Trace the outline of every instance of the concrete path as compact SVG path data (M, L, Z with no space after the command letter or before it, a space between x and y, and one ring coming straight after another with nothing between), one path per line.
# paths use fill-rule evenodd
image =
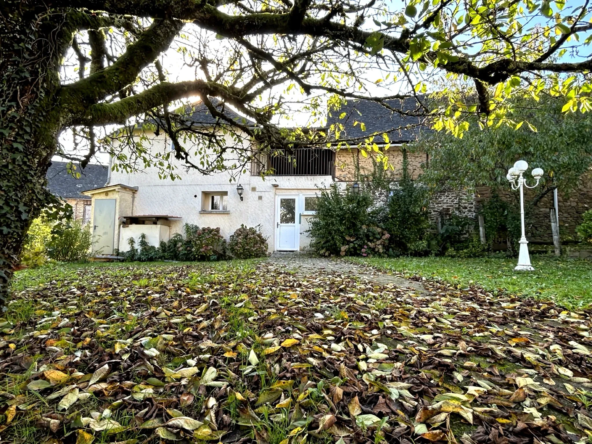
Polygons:
M361 280L386 286L390 285L411 290L423 294L428 294L424 287L420 282L406 279L398 276L381 272L371 267L354 263L341 259L312 257L300 254L290 254L276 253L269 258L268 261L284 270L293 272L298 275L307 276L313 276L320 273L325 274L337 273L357 276Z

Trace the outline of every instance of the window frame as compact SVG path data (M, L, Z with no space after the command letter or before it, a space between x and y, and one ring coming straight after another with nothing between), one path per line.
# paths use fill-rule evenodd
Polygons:
M315 193L316 194L306 194L302 195L302 210L301 214L304 215L314 215L318 212L315 210L306 210L306 198L314 198L319 199L320 197L319 195Z
M204 191L202 193L201 208L200 213L218 213L222 214L231 212L228 210L229 204L229 193L226 191ZM219 197L222 208L218 209L212 209L215 196L216 197Z

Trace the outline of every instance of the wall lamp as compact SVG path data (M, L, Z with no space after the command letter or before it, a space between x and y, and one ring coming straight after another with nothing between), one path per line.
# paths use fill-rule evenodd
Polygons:
M242 185L240 184L238 184L237 187L237 192L239 196L241 201L243 201L243 195L244 189Z

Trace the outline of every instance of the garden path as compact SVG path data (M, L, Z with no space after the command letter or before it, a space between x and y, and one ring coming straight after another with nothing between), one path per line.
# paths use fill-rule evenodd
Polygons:
M398 276L380 271L372 267L347 261L342 259L314 257L308 256L302 254L276 253L267 260L282 270L288 270L303 276L314 276L319 274L343 274L351 276L355 276L365 282L374 283L378 285L390 286L413 291L422 294L428 293L424 287L420 282L408 279Z

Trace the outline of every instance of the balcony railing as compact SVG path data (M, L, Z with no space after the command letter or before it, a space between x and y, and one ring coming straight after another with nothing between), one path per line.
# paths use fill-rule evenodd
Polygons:
M334 176L335 170L335 152L328 149L297 149L290 153L285 153L280 151L262 156L252 162L251 175L259 175L264 173L275 176L301 176L324 175Z

